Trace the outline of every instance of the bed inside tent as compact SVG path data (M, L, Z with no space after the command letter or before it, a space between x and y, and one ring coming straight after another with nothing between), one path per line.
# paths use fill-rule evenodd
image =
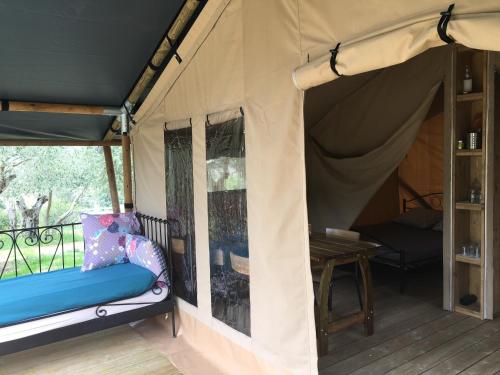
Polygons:
M309 89L305 92L304 109L305 151L308 215L311 239L320 233L337 236L353 233L361 240L377 245L370 258L374 289L374 303L375 319L386 321L399 307L398 296L417 297L412 308L418 308L418 301L432 302L437 309L456 311L478 318L491 319L493 310L498 308L497 300L489 297L484 277L495 265L487 259L489 246L486 241L496 235L497 221L488 222L489 202L495 199L488 185L499 183L493 172L493 157L497 152L491 114L498 110L498 101L483 100L483 95L495 94L498 77L489 67L494 58L488 51L474 50L459 46L445 46L431 49L401 64L338 79ZM361 296L358 267L342 266L332 273L329 289L327 323L322 329L321 306L323 267L317 275L313 264L313 275L318 313L317 323L320 356L328 352L321 342L321 330L337 331L332 324L337 320L342 328L356 321L343 321L346 312L367 308ZM358 305L354 288L341 280L347 274L352 276L357 287ZM381 285L392 293L390 299L380 300ZM335 348L338 337L329 340L329 348ZM472 87L467 87L466 79L472 79Z
M324 232L326 228L351 229L362 234L361 238L382 244L371 261L391 266L400 274L400 291L404 291L406 271L411 268L442 260L443 246L442 222L443 218L443 185L444 75L449 49L442 47L430 50L402 64L350 77L345 77L308 90L305 95L304 114L306 149L306 164L309 220L313 232Z

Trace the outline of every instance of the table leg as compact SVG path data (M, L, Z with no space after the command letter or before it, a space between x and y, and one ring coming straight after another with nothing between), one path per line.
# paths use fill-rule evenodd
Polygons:
M360 268L362 276L364 288L364 293L363 308L365 316L364 328L364 332L365 336L371 336L374 332L374 319L373 296L373 288L371 271L370 266L367 255L359 255L358 261Z
M328 351L328 336L329 314L328 303L329 295L329 291L335 264L335 260L331 260L326 263L321 276L318 294L317 306L318 310L318 330L317 334L318 348L318 352L319 356L325 355Z

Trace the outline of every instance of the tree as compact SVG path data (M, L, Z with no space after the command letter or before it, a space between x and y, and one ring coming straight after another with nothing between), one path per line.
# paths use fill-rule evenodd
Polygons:
M28 207L23 196L17 202L17 206L20 211L22 219L22 228L35 228L39 226L39 218L41 209L44 204L48 201L48 197L45 195L39 195L36 199L34 203Z
M8 185L17 177L15 171L16 167L24 163L27 160L17 155L10 155L0 159L0 194L7 189Z
M5 164L4 181L4 188L0 190L0 198L3 203L0 207L0 230L16 224L16 219L21 225L22 219L20 210L16 204L9 210L10 205L5 202L17 202L23 196L32 196L37 197L48 196L52 192L50 199L50 209L48 204L42 205L39 220L41 225L53 225L57 223L65 223L79 220L77 213L82 211L103 210L110 210L111 204L102 147L0 147L0 165ZM112 153L115 167L119 197L123 197L120 148L112 146ZM2 174L0 169L0 185L2 178ZM17 211L17 218L13 211Z

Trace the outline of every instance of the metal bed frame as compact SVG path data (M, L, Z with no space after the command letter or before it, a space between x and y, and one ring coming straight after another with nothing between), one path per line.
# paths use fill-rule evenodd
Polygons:
M96 317L91 320L59 328L0 344L0 355L5 355L98 331L167 313L172 313L172 327L173 337L176 337L174 292L173 281L170 227L168 220L153 217L137 213L138 218L141 224L141 233L159 244L167 260L167 268L156 278L159 279L163 274L167 274L170 281L169 294L161 301L150 304L146 302L138 303L121 303L117 300L95 306L88 306L84 308L69 310L56 314L47 315L14 324L15 325L94 307ZM17 242L21 233L29 233L30 240L24 240L28 246L38 246L39 259L41 259L40 246L47 243L47 233L53 241L53 231L60 236L49 267L46 272L50 272L55 258L60 250L63 261L63 268L76 266L75 255L76 249L74 239L74 228L76 224L63 225L39 228L32 228L17 230L5 231L1 233L9 232L8 236L12 242L7 259L13 254L19 254L32 275L34 273ZM73 235L73 262L64 263L63 226L71 226ZM145 305L143 307L119 313L108 315L106 307L114 305ZM156 295L161 294L161 289L155 282L150 290ZM18 274L18 260L14 258L16 277ZM0 251L5 244L5 241L0 240ZM0 275L4 274L6 263L0 271ZM38 271L43 272L40 264ZM1 329L8 326L0 326Z
M406 276L408 271L426 265L439 262L442 258L442 255L411 262L410 263L406 261L406 251L403 249L397 249L389 245L378 239L362 233L362 235L381 244L384 248L399 255L399 261L376 255L371 261L384 265L396 268L399 270L400 285L400 293L403 294L406 288ZM438 202L438 206L442 209L442 203L443 193L430 193L421 196L417 196L409 200L403 198L403 212L406 212L414 208L419 208L419 207L431 209L436 206L429 203Z

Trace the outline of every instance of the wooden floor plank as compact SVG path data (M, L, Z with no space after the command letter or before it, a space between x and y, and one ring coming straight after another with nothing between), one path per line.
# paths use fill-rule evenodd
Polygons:
M339 374L348 374L357 370L361 374L372 374L372 366L374 371L379 374L384 369L388 371L400 364L397 356L393 358L394 354L398 354L402 350L429 337L433 337L437 333L441 334L447 330L452 331L456 330L459 331L461 326L460 323L465 324L465 328L470 329L469 326L473 326L472 319L456 314L448 314L440 318L396 337L353 356L323 370L321 374Z
M462 335L452 340L430 350L388 373L391 375L403 374L408 375L418 375L431 368L443 361L451 357L455 354L462 351L463 347L468 348L500 333L500 320L496 320L487 322L465 335Z
M488 356L500 348L500 335L497 334L490 338L468 347L464 347L461 351L457 353L452 357L442 362L425 372L424 374L429 375L457 374L472 366L484 358Z
M487 356L469 368L460 373L462 375L486 375L495 374L500 372L500 349Z
M385 374L395 368L438 346L443 344L462 334L475 329L484 322L473 318L465 318L450 326L439 330L427 337L416 337L413 343L407 345L372 363L371 366L362 368L352 373L358 375L362 375L371 374L369 375ZM459 314L452 314L454 316Z
M374 291L375 323L375 334L383 332L386 327L396 322L405 320L412 314L415 307L421 307L424 305L436 306L436 310L441 310L442 297L439 289L434 289L431 293L419 291L412 287L412 294L400 294L398 290L391 284L388 286L383 284L375 287ZM340 280L336 286L336 297L334 300L334 310L339 315L351 313L359 309L355 295L355 291L351 285L349 285L350 280ZM363 330L361 326L352 329L343 331L329 336L329 351L333 353L339 348L343 348L360 340L364 340Z
M104 331L14 354L0 357L0 374L17 375L46 375L51 374L66 375L117 375L153 375L157 374L170 375L180 375L181 373L170 363L168 359L154 349L138 334L127 325Z
M330 353L319 359L320 375L364 374L375 375L381 374L404 375L420 374L435 375L461 374L472 375L500 374L500 321L483 321L455 313L446 312L441 309L442 293L439 287L442 283L440 269L418 271L408 278L408 293L404 295L398 293L396 277L386 270L375 277L375 336L363 337L361 327L355 327L331 336L329 340ZM337 311L346 311L357 307L352 288L343 290L341 285L337 291L338 301L342 301Z
M423 304L412 309L408 309L400 316L396 316L393 322L389 318L386 325L377 324L376 319L375 335L368 337L363 336L362 331L356 331L356 340L332 351L319 359L319 368L323 369L363 351L381 344L393 338L415 329L434 320L441 318L450 313L437 308L433 305Z
M441 310L439 306L441 298L435 298L432 300L423 302L409 296L396 296L395 298L394 293L383 300L375 300L375 333L382 332L388 327L397 322L405 321L412 315L420 309L432 308L436 311ZM342 348L364 338L363 333L363 328L360 326L355 329L343 331L329 337L329 351L334 352L336 348Z

